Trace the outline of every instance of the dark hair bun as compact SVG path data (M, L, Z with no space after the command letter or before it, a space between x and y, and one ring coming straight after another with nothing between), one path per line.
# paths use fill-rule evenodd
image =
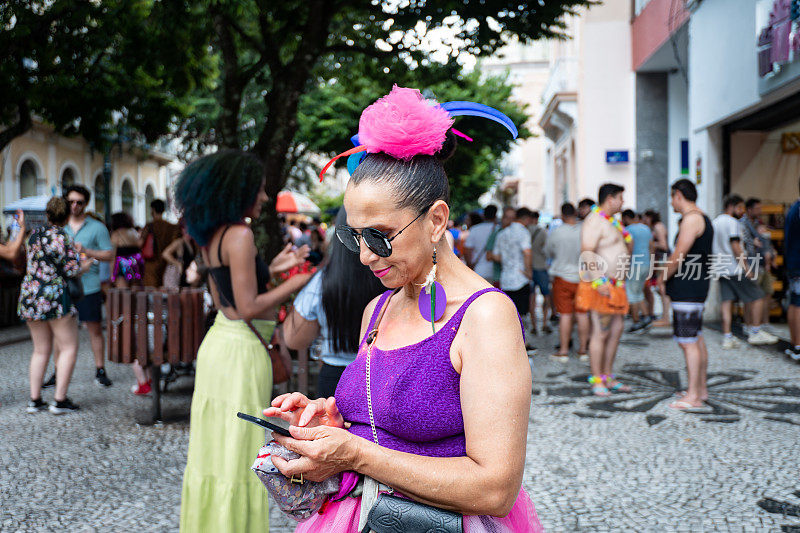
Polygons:
M449 159L454 154L457 147L457 137L451 130L446 131L446 136L441 149L433 155L441 162L443 162Z

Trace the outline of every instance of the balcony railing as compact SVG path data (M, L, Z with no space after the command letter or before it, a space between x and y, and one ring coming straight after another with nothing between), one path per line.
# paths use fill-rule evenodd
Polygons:
M577 58L569 57L558 59L553 66L547 84L542 93L542 103L546 106L557 93L568 92L577 92L577 86L578 64Z

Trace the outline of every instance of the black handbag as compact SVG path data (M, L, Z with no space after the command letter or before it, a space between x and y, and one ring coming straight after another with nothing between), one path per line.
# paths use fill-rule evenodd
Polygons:
M82 283L77 277L67 277L62 275L62 276L66 283L67 290L71 299L73 303L83 299L84 295Z
M463 518L461 514L393 495L385 492L378 492L375 502L369 510L365 524L362 528L362 533L367 533L371 531L378 533L463 533ZM368 335L366 341L368 345L366 360L366 382L367 402L370 421L374 441L378 445L378 437L373 413L371 393L371 351L378 334L378 328L388 303L380 312L373 329ZM367 495L362 493L362 504ZM365 479L365 488L363 492L367 492Z
M364 531L372 531L379 533L463 533L463 518L461 514L445 510L410 500L381 493L369 512L366 526Z

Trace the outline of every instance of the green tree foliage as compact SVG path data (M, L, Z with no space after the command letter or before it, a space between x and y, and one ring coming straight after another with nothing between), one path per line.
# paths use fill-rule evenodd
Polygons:
M310 139L298 139L301 122L300 108L306 94L320 87L320 80L332 80L348 73L349 63L360 58L373 58L373 62L362 62L368 68L359 73L368 78L370 70L396 74L406 68L424 68L428 62L421 46L428 31L448 26L454 37L451 43L452 58L465 51L480 57L490 55L514 38L524 41L564 37L565 25L563 17L596 2L592 0L541 0L534 2L510 2L506 0L453 0L390 2L365 0L206 0L205 5L214 49L219 58L220 79L215 91L197 96L197 112L182 125L189 148L200 150L207 145L250 149L263 160L267 174L267 192L272 199L286 183L291 171L309 149ZM374 96L367 80L362 89L350 94L351 103L341 99L331 104L333 109L349 108L360 109ZM352 126L341 122L336 129L327 129L324 135L332 140L352 131ZM273 204L263 211L272 223L265 230L266 234L277 235ZM279 243L273 242L269 248L276 250Z
M191 112L189 94L193 94L215 76L216 68L209 50L204 11L190 3L149 0L53 0L47 1L11 0L0 3L0 124L0 149L31 127L33 115L40 117L65 134L80 134L100 149L106 149L110 124L117 123L151 141L166 133L174 119Z
M321 82L301 98L298 116L299 126L294 154L319 153L338 153L352 147L348 138L357 131L360 112L370 103L389 92L393 82L403 86L423 88L426 94L441 102L459 100L480 102L500 110L509 116L519 129L521 139L531 135L524 125L527 119L524 106L512 101L512 86L502 77L485 77L477 70L465 75L454 61L444 65L433 63L415 68L394 68L388 75L382 72L364 77L363 61L356 60L350 66L352 74ZM498 162L503 152L507 151L513 141L508 131L499 124L480 118L458 117L454 127L474 139L474 143L459 139L459 146L454 156L445 163L451 186L451 208L455 217L476 207L477 198L501 177ZM293 166L291 177L298 180L315 179L319 170L316 160L311 165L301 157ZM338 166L345 166L342 159Z

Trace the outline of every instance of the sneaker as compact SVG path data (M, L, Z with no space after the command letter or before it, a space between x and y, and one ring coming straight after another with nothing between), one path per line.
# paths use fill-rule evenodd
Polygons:
M551 329L549 325L545 324L546 325L543 325L542 329L545 335L546 334L551 334L553 330Z
M48 404L40 398L35 400L29 400L27 405L27 409L26 409L28 413L34 413L41 412L47 409Z
M526 346L526 350L529 357L537 355L538 351L538 350L535 346L527 345Z
M550 356L552 360L563 364L567 364L569 362L569 358L568 355L564 355L554 354Z
M732 336L730 337L726 337L723 341L721 347L726 350L738 348L740 346L740 342Z
M151 386L152 381L148 380L147 382L142 383L138 383L131 387L131 391L134 395L145 396L149 395L152 390L152 384Z
M56 380L56 376L55 371L42 385L42 389L45 389L50 388L55 386Z
M775 336L763 330L759 330L759 331L755 333L751 333L748 337L747 342L753 345L762 345L773 344L777 343L779 339Z
M105 387L110 387L112 384L111 380L108 378L104 368L100 368L96 370L95 382L100 386Z
M74 412L80 409L79 406L71 402L70 398L66 398L62 401L55 401L49 405L49 411L55 415L59 415Z
M788 356L792 359L792 360L796 362L800 361L800 346L797 346L793 348L788 348L783 352Z
M584 354L580 354L578 358L580 362L588 362L590 361L590 357L588 353Z
M554 314L550 316L549 320L552 324L556 324L557 325L559 323L560 319L558 314Z
M776 331L775 330L771 324L765 324L767 323L760 325L761 330L766 332L772 335L776 335Z
M643 320L638 322L634 322L626 331L628 333L634 333L643 329L646 325Z

